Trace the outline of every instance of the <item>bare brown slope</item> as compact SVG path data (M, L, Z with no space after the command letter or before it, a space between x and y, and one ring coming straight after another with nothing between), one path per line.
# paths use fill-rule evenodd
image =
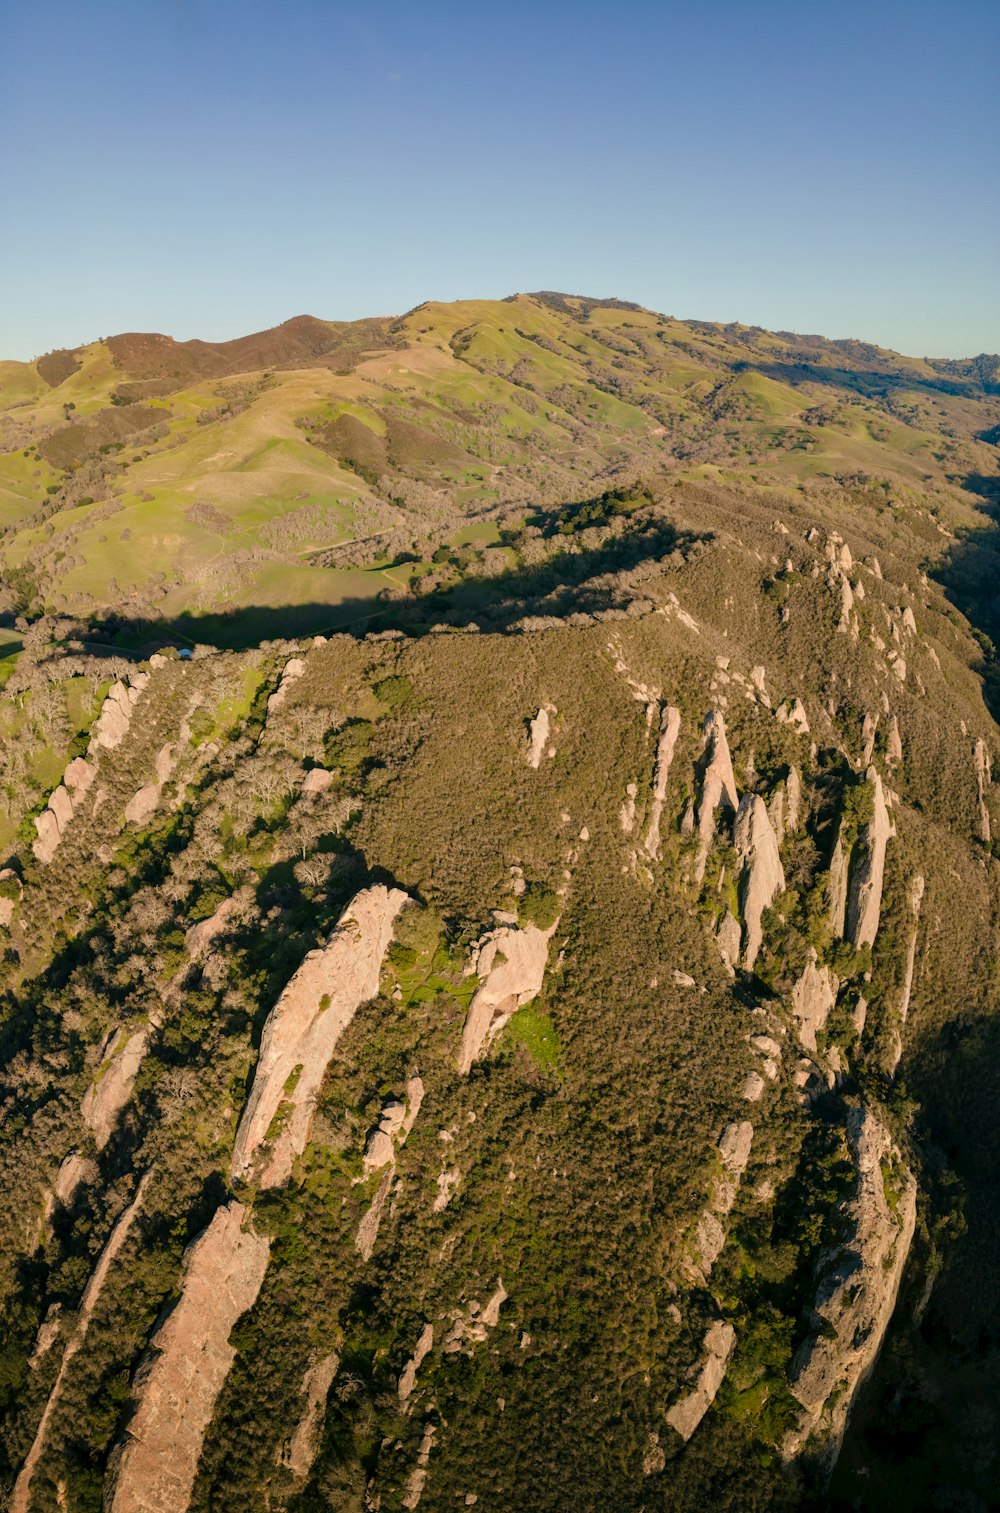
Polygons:
M109 338L107 344L115 364L127 377L138 380L177 379L178 385L202 378L223 377L265 368L286 368L321 365L345 372L364 352L394 345L390 319L376 319L353 322L326 322L303 314L270 329L218 344L195 339L181 343L159 333L125 333Z

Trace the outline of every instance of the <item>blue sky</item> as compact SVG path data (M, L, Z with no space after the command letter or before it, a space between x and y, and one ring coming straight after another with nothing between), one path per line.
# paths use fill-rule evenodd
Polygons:
M0 0L0 289L0 356L24 358L130 328L220 340L306 312L333 319L402 311L427 298L489 297L542 288L629 298L674 315L864 338L914 354L957 355L1000 350L1000 11L995 0L832 3L720 0L508 3L341 4L334 0Z

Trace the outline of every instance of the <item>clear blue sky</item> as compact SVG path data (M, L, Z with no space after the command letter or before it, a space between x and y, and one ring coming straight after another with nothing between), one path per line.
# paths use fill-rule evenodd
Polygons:
M996 0L826 0L609 0L348 4L319 0L0 0L0 356L24 358L130 328L220 340L306 312L333 319L402 311L427 298L493 297L539 287L629 298L670 314L869 339L915 354L960 355L1000 350L1000 5Z

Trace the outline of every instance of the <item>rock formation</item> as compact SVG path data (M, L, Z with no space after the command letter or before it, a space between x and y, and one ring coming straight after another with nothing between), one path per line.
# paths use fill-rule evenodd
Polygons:
M181 1297L151 1339L151 1352L136 1375L137 1409L127 1426L115 1472L108 1513L183 1513L188 1508L206 1430L236 1353L229 1339L234 1323L256 1301L267 1266L270 1242L244 1226L247 1211L235 1199L217 1210L210 1224L186 1251Z
M974 758L977 780L978 802L978 837L988 848L991 844L991 824L989 812L986 802L986 792L992 780L991 771L991 762L988 750L982 738L977 738L974 748Z
M852 852L844 935L857 949L874 943L880 919L886 845L894 832L885 800L881 779L876 770L871 766L868 770L868 781L872 789L874 812Z
M93 756L99 748L112 750L119 746L128 731L135 705L149 681L149 674L139 671L131 674L128 684L118 681L111 687L92 730L88 750L88 756Z
M793 1363L791 1391L804 1410L799 1424L782 1445L787 1459L800 1453L809 1440L829 1465L837 1456L855 1394L877 1358L894 1306L904 1265L914 1231L916 1212L916 1185L883 1125L870 1110L854 1109L848 1115L847 1135L856 1174L855 1192L841 1207L847 1236L842 1245L822 1257L820 1282L815 1304L816 1332L801 1348Z
M718 1144L718 1156L721 1168L713 1178L709 1200L699 1219L694 1232L694 1255L687 1268L690 1279L704 1285L725 1243L726 1231L723 1221L733 1206L750 1153L753 1137L753 1125L749 1120L729 1123Z
M747 970L752 970L762 943L762 913L784 888L785 881L776 837L763 799L757 794L746 794L740 803L734 824L733 843L742 872L739 889L741 910L744 924L743 961Z
M666 1420L685 1442L689 1440L709 1409L725 1377L727 1365L735 1343L735 1331L729 1322L717 1321L711 1325L704 1338L704 1356L696 1383L692 1390L666 1412Z
M703 728L705 748L701 793L697 816L697 826L699 838L699 852L695 870L696 880L700 883L704 876L708 852L715 832L715 812L720 807L735 814L738 806L737 792L723 716L719 710L713 710L707 715Z
M290 1178L294 1158L305 1149L311 1127L315 1100L337 1042L359 1007L377 995L381 968L397 914L407 901L406 893L379 885L360 892L343 914L324 947L309 953L281 994L265 1023L254 1081L238 1128L231 1164L231 1181L247 1181L253 1176L263 1188L279 1185ZM280 1111L277 1129L271 1129Z
M792 1012L799 1022L799 1038L804 1048L814 1055L817 1050L816 1034L824 1029L829 1015L835 1004L837 989L837 981L826 965L820 969L815 951L810 949L810 956L805 968L792 990Z
M84 1344L92 1316L112 1263L125 1241L141 1206L152 1171L147 1171L141 1179L132 1202L115 1223L83 1294L73 1333L67 1342L57 1376L48 1398L32 1444L16 1482L10 1505L11 1513L28 1513L33 1475L44 1450L48 1427L60 1398L67 1371L72 1360Z
M419 1337L412 1357L405 1367L399 1378L398 1393L401 1402L405 1402L412 1391L416 1381L416 1376L420 1366L433 1347L434 1335L433 1325L428 1321L424 1327Z
M279 1463L285 1466L300 1487L305 1484L318 1452L327 1396L339 1363L337 1353L331 1353L314 1362L307 1371L302 1382L301 1395L305 1400L300 1418L291 1438L279 1453Z
M908 905L912 920L904 978L899 1002L898 1026L893 1028L887 1058L887 1070L890 1076L894 1076L902 1053L902 1036L907 1020L912 989L921 909L926 884L922 875L917 874L912 878L908 892Z
M644 845L647 856L652 860L658 859L660 848L660 828L669 775L680 727L680 712L672 705L663 705L660 716L660 729L655 767L651 810Z
M533 769L538 770L543 755L548 747L550 732L550 716L556 712L552 705L546 704L540 707L536 715L530 722L529 741L526 757L528 765Z
M533 999L541 989L547 958L549 941L555 929L555 924L543 931L530 922L523 927L505 926L490 933L480 945L476 968L482 984L471 1003L463 1031L457 1067L460 1074L466 1074L493 1037L507 1022L516 1010Z
M149 1031L144 1027L131 1033L120 1027L112 1035L96 1077L81 1102L81 1115L93 1133L97 1149L103 1149L117 1125L121 1113L131 1096L139 1068L148 1048Z
M304 660L298 657L292 657L286 662L277 688L268 700L268 715L280 708L285 702L291 688L304 674L306 670L306 664Z

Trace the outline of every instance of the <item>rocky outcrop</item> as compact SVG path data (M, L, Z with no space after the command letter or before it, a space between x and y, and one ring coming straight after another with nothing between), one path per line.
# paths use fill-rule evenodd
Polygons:
M901 762L903 757L903 750L897 715L893 714L890 719L886 741L886 755L887 761L895 766Z
M743 963L747 970L752 970L762 943L762 914L786 885L777 840L763 799L757 794L746 794L740 803L734 824L733 843L741 870L739 896L743 922Z
M185 937L185 947L189 958L194 961L202 960L208 952L215 940L238 914L242 908L251 902L252 896L249 889L241 889L221 902L211 916L196 923L187 930Z
M304 674L306 670L306 664L304 660L298 657L292 657L285 664L277 689L269 698L267 707L269 715L281 707L285 702L292 687Z
M556 713L555 709L552 705L546 704L540 707L535 717L530 721L529 732L529 741L526 756L527 764L533 769L538 770L542 758L549 746L550 730L550 717Z
M890 1076L894 1076L902 1053L902 1038L908 1015L913 982L921 908L925 890L925 882L922 875L917 874L912 878L908 891L908 906L912 920L904 977L899 1001L898 1025L893 1028L887 1058L887 1070Z
M134 1388L138 1403L127 1427L114 1470L108 1513L183 1513L188 1508L206 1430L236 1353L229 1336L237 1320L256 1301L267 1266L270 1242L244 1226L247 1211L235 1200L218 1209L210 1224L186 1251L181 1297L151 1339L151 1352L137 1373Z
M831 1466L840 1448L854 1396L876 1360L894 1308L902 1272L915 1227L916 1185L883 1125L870 1110L852 1109L848 1115L847 1136L856 1175L854 1192L842 1206L843 1227L847 1237L837 1249L822 1256L815 1306L815 1332L799 1351L792 1365L791 1391L804 1410L798 1426L787 1437L781 1449L788 1459L800 1454L807 1445Z
M797 697L787 699L775 710L775 717L781 723L789 725L801 735L808 735L810 731L806 709L801 699Z
M715 1398L725 1376L728 1363L735 1344L735 1331L729 1322L717 1321L711 1325L705 1336L703 1344L704 1354L695 1387L666 1412L666 1420L685 1442L689 1440L701 1422Z
M471 1354L473 1346L484 1342L499 1321L500 1310L509 1295L502 1281L498 1278L497 1287L482 1308L477 1301L472 1301L465 1310L456 1310L452 1315L452 1325L442 1343L442 1352L446 1354L464 1353Z
M988 848L991 844L991 824L989 812L986 802L986 792L992 780L990 755L982 738L977 738L974 748L974 759L977 779L978 801L978 837Z
M833 934L841 939L845 933L847 902L849 856L844 845L843 826L840 826L831 858L828 880L828 891L830 907L830 923Z
M463 1032L457 1067L460 1074L466 1075L492 1039L507 1022L516 1010L536 997L541 988L547 959L549 941L557 926L542 930L531 922L522 927L504 926L490 933L479 945L475 968L482 983L471 1003Z
M792 1011L799 1024L799 1038L803 1047L814 1055L817 1050L816 1034L824 1030L829 1014L835 1005L837 990L837 981L826 965L820 969L815 951L810 949L810 956L805 969L792 989Z
M149 1170L141 1179L132 1202L115 1223L83 1294L73 1333L67 1342L60 1367L47 1401L32 1444L16 1482L10 1505L11 1513L28 1513L32 1478L44 1449L48 1428L60 1398L67 1371L72 1360L84 1344L92 1316L112 1263L125 1241L140 1209L151 1174Z
M131 1096L139 1068L148 1048L149 1032L145 1027L131 1033L120 1027L114 1033L105 1051L104 1058L96 1076L81 1102L81 1115L93 1133L97 1150L103 1149L117 1126L121 1113Z
M96 773L96 768L83 758L76 758L68 764L62 783L51 793L46 807L35 819L37 837L33 845L34 855L44 865L51 861L62 837L76 809L88 791Z
M406 1141L419 1111L425 1091L422 1079L414 1074L406 1082L405 1101L391 1099L383 1106L378 1126L369 1137L363 1157L363 1166L366 1176L380 1169L383 1173L370 1205L360 1221L354 1245L365 1261L370 1259L376 1242L383 1212L390 1192L395 1171L397 1151Z
M420 1366L432 1349L434 1340L434 1329L432 1324L428 1321L421 1332L412 1356L400 1376L398 1384L398 1393L400 1401L405 1402L415 1386L417 1372Z
M391 1165L383 1172L370 1205L360 1220L355 1238L355 1248L362 1259L367 1262L372 1256L386 1203L393 1183L395 1167Z
M159 806L161 795L161 785L157 782L151 782L142 786L129 801L125 809L124 815L126 822L134 824L141 824L151 817Z
M87 755L92 756L101 748L112 750L119 746L128 731L135 706L142 692L149 682L149 674L140 671L131 674L128 684L118 681L112 685L92 730Z
M857 949L874 943L879 927L887 842L894 833L884 795L881 779L875 768L869 767L867 777L872 793L874 812L852 852L844 935Z
M724 1222L733 1206L750 1153L754 1133L752 1122L745 1120L730 1123L722 1134L717 1150L719 1167L712 1179L709 1201L699 1219L694 1232L694 1254L686 1267L691 1280L704 1285L725 1243L726 1233Z
M700 883L703 879L709 850L714 835L716 810L720 808L735 813L738 806L737 792L723 716L719 710L709 712L704 723L703 732L705 747L701 792L697 816L699 851L695 869L696 880Z
M294 1159L305 1149L311 1128L316 1097L337 1042L359 1007L377 995L382 963L392 937L393 924L408 895L379 885L360 892L345 911L324 947L309 953L281 994L265 1023L254 1081L238 1128L231 1164L231 1181L256 1180L262 1188L279 1185L289 1179Z
M672 705L664 705L661 710L659 735L655 767L651 809L644 845L645 852L652 861L658 859L660 850L660 828L670 771L680 727L680 712Z
M366 1171L378 1170L395 1161L396 1147L404 1142L413 1126L424 1095L424 1085L421 1078L415 1075L408 1079L406 1086L406 1101L391 1099L383 1105L378 1125L369 1138L363 1157L363 1164Z
M300 1487L305 1484L318 1452L327 1396L339 1363L338 1354L331 1353L314 1362L307 1371L302 1382L301 1395L305 1400L300 1418L291 1439L285 1443L279 1453L278 1462L286 1468Z
M32 847L35 857L43 866L51 862L69 823L91 786L96 775L96 768L92 760L77 756L68 764L62 781L51 794L46 807L35 819L37 835ZM129 683L118 681L111 688L92 729L88 747L88 758L93 758L101 748L115 749L128 731L135 705L149 681L149 673L138 671L131 674Z

